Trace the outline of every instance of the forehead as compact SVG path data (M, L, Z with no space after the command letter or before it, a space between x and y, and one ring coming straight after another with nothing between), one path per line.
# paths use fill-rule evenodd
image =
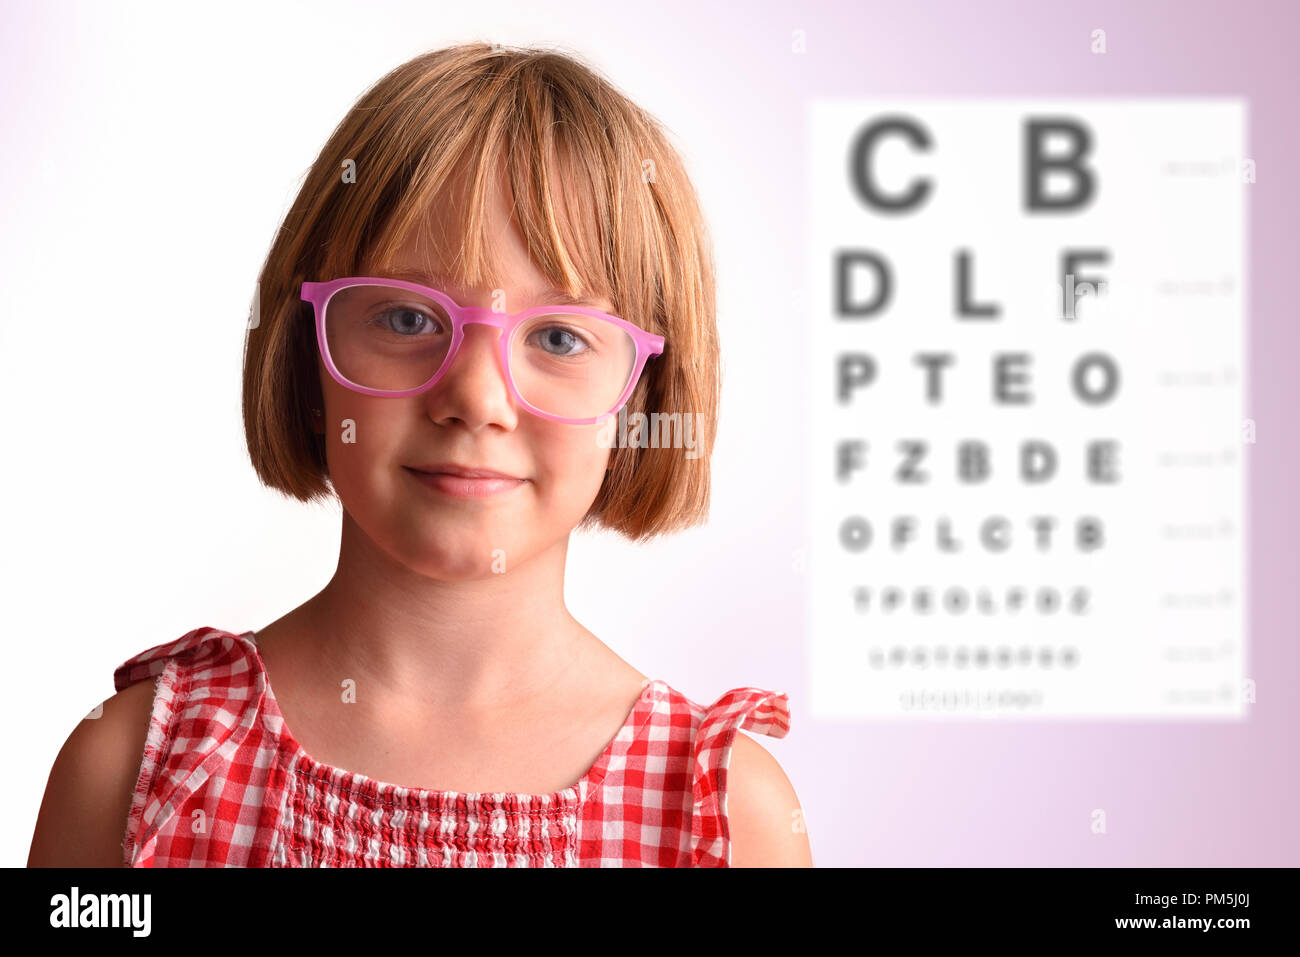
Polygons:
M526 285L522 283L506 283L484 288L483 292L492 296L499 288L513 301L521 302L520 309L536 305L579 305L610 312L611 305L609 301L598 296L585 294L574 295L543 282ZM431 287L447 294L459 302L468 302L475 291L444 271L426 266L410 265L400 262L390 267L379 267L368 273L378 278L391 278L412 282Z
M459 302L466 303L480 294L487 296L505 294L514 312L536 305L578 305L612 313L612 303L592 290L581 288L574 293L557 287L527 258L497 256L498 260L484 265L486 274L477 285L466 274L466 270L449 267L434 247L415 236L409 238L396 249L389 262L371 263L365 274L376 277L398 279L428 286L443 292Z

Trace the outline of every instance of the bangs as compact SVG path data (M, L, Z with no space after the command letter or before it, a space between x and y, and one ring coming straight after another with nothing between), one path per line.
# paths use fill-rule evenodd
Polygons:
M508 228L517 230L534 263L550 285L572 297L610 300L617 312L625 307L619 293L652 272L653 253L642 230L625 230L620 216L651 223L639 162L586 132L604 124L582 96L560 102L551 84L530 84L522 78L512 86L514 95L497 98L451 127L431 118L409 175L397 165L379 190L386 201L374 205L388 211L371 226L376 239L364 248L353 267L338 263L338 276L355 267L357 275L392 274L417 268L465 288L505 288L510 281L497 256L491 213L496 203L512 211ZM638 325L651 319L643 307L640 317L625 316ZM408 246L418 250L418 262L409 262Z

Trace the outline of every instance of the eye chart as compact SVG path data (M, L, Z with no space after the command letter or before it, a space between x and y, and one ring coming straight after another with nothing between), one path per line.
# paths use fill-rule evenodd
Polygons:
M1245 143L1246 103L1234 98L1117 99L819 100L809 108L810 242L807 357L807 634L813 715L820 718L1241 717L1252 692L1242 670L1246 630L1244 469L1255 434L1246 414L1244 200L1255 174Z

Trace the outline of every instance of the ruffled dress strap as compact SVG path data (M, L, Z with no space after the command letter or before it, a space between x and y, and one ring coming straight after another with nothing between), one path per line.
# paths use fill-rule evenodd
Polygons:
M727 776L731 753L737 731L744 730L782 739L788 732L790 725L789 700L785 692L746 687L729 690L707 708L696 733L694 748L693 788L694 806L691 847L691 866L710 867L730 867L730 832L727 816Z
M154 866L152 839L160 827L214 771L228 761L255 722L262 693L251 658L256 652L248 633L239 635L209 626L190 631L179 639L152 647L126 660L114 670L114 683L117 691L144 680L155 679L155 693L141 766L133 793L124 842L124 865L131 867Z

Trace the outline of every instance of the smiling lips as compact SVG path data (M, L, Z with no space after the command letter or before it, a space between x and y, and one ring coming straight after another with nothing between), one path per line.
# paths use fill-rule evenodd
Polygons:
M489 469L463 467L452 464L435 464L408 468L417 480L428 487L457 498L484 498L494 496L522 486L527 480Z

